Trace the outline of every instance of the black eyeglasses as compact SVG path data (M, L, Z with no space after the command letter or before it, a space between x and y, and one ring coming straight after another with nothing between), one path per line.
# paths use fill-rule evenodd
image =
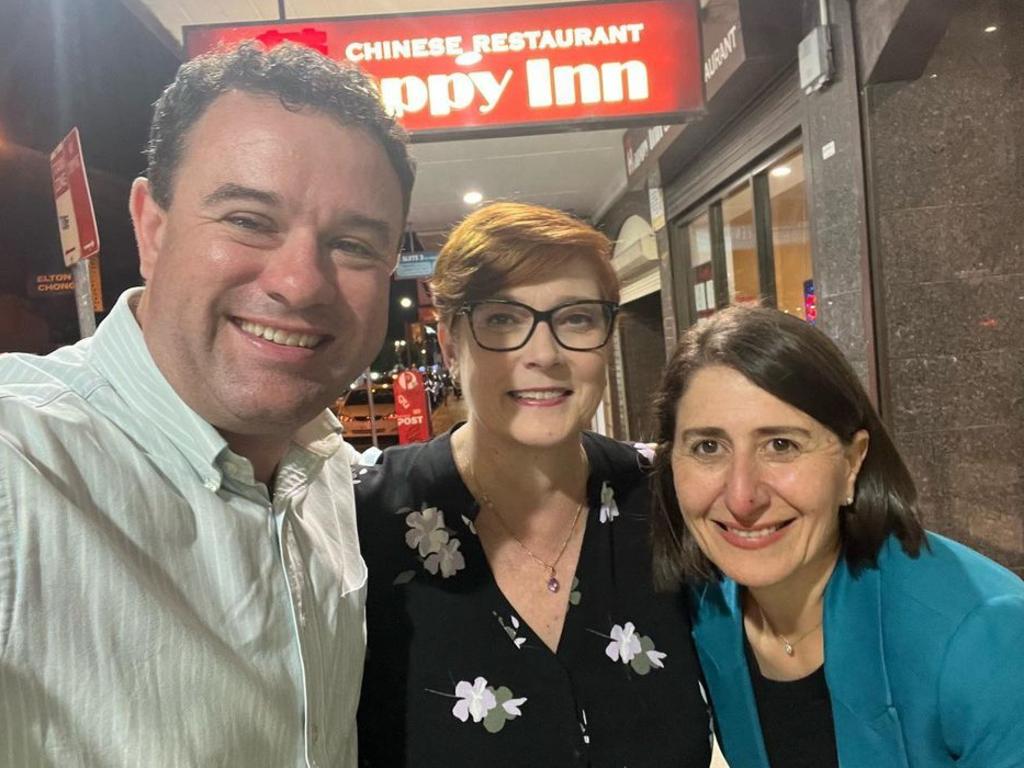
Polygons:
M462 307L457 314L468 316L471 333L479 346L490 351L513 351L521 348L528 342L540 322L547 322L558 345L572 351L590 351L603 347L611 336L619 306L615 302L594 300L568 302L542 312L520 302L502 299L492 299L470 303Z

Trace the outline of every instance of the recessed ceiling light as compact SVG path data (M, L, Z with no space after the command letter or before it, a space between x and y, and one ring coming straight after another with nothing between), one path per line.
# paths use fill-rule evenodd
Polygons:
M985 33L990 33L994 32L998 30L998 27L995 25L990 25L983 29Z
M483 199L483 194L477 191L469 191L463 197L463 201L468 205L478 205Z
M788 165L785 165L774 168L770 171L770 175L776 177L783 177L787 176L791 174L792 170Z
M399 301L400 306L407 309L412 307L413 303L409 297L402 297Z

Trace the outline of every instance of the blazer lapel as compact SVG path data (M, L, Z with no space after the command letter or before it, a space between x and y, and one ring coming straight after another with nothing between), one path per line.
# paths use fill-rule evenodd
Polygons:
M693 593L697 616L694 622L693 635L705 677L709 686L713 710L723 752L731 765L737 768L769 768L747 664L743 648L743 628L739 589L730 579L696 588Z
M824 619L825 673L832 703L839 761L842 768L907 768L908 764L901 726L892 701L889 679L886 671L882 616L881 573L878 568L864 568L853 575L841 556L826 590ZM878 565L883 565L884 549Z

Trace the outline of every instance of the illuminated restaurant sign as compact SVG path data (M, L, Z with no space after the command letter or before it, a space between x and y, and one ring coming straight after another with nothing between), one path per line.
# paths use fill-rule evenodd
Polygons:
M253 37L271 46L287 40L303 43L335 59L356 63L378 80L384 102L418 140L485 135L545 132L566 128L678 122L703 108L700 43L694 0L642 0L476 10L463 12L354 17L265 24L189 26L184 29L186 53L190 57Z

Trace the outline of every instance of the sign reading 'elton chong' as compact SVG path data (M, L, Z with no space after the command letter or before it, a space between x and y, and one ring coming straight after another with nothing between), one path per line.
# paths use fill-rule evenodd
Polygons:
M694 0L641 0L572 4L436 14L412 14L303 21L271 24L196 26L184 28L186 52L190 57L253 37L271 46L287 40L303 43L331 57L357 64L378 80L384 102L416 139L427 140L475 134L553 131L568 124L594 127L678 121L703 109L697 13Z

